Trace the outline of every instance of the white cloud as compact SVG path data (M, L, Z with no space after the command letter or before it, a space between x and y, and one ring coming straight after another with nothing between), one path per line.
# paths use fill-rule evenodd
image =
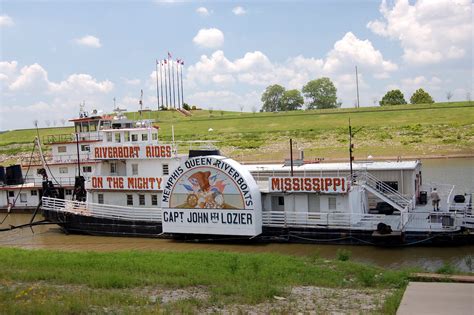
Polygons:
M196 12L201 16L208 16L210 15L212 11L210 11L206 8L204 7L200 7L196 9Z
M333 49L329 52L324 66L324 70L329 73L335 72L344 68L344 66L349 66L353 69L355 65L362 66L375 71L378 77L387 77L388 73L397 70L398 66L394 63L388 60L384 60L380 51L375 49L369 40L359 40L353 33L349 32L344 35L344 37L335 43Z
M234 7L232 11L235 15L239 16L244 15L247 13L245 9L243 7L239 6L235 7Z
M472 43L472 5L470 0L419 0L411 6L409 0L396 0L392 8L383 0L380 6L380 12L384 18L379 20L370 21L366 26L373 32L381 36L399 40L404 51L403 57L405 61L417 64L439 63L444 59L456 59L464 56Z
M386 78L394 71L398 69L397 65L390 61L384 59L380 51L376 50L369 40L360 40L353 34L349 32L340 40L336 42L333 49L329 51L325 59L308 58L301 56L292 57L282 63L274 63L261 51L248 52L242 58L238 58L232 61L227 58L222 50L217 50L209 56L203 54L199 61L187 69L187 83L191 86L222 83L229 84L237 82L249 85L264 86L277 83L282 84L290 88L300 88L311 79L324 76L337 78L349 73L354 78L354 66L358 65L361 72L368 76L372 75L377 78ZM341 84L345 85L342 79Z
M72 74L62 81L50 81L46 70L39 64L26 65L19 69L17 61L0 62L0 77L2 89L2 106L0 106L0 130L8 128L31 127L33 119L38 119L41 124L44 120L57 121L64 118L74 117L77 113L79 103L86 99L88 106L108 106L106 104L112 103L110 93L115 85L109 80L100 81L88 74Z
M99 38L96 37L91 35L86 35L86 36L74 40L75 43L79 45L84 46L96 48L100 48L102 46Z
M224 35L222 31L216 28L210 28L208 29L200 29L197 34L193 39L193 42L197 45L206 48L216 48L222 46L224 42Z
M10 16L6 15L0 15L0 27L9 27L14 25L14 21L13 20Z

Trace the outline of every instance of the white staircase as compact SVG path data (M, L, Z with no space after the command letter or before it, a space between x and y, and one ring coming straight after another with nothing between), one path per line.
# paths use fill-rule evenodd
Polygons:
M376 196L389 204L399 211L406 212L414 209L414 205L412 199L408 198L401 194L397 191L374 176L367 172L358 172L354 177L357 183Z

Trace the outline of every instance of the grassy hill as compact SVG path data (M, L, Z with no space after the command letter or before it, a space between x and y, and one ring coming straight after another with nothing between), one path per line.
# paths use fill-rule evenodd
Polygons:
M193 111L191 118L174 111L155 111L144 114L144 118L154 119L160 127L162 141L171 141L171 126L174 126L176 140L182 141L195 140L219 140L218 146L227 155L242 160L281 160L288 155L288 139L293 138L296 147L305 151L305 159L322 158L343 158L347 156L348 136L348 124L349 118L356 133L354 140L356 158L365 158L369 155L378 158L402 156L419 157L446 155L474 155L474 104L466 102L453 102L428 105L408 105L385 107L375 107L285 112L273 113L244 113L215 110L211 112L204 110ZM10 131L0 135L0 154L11 155L21 152L28 151L36 133L34 129ZM40 135L70 133L74 130L70 127L40 129ZM127 113L130 118L139 119L138 113Z

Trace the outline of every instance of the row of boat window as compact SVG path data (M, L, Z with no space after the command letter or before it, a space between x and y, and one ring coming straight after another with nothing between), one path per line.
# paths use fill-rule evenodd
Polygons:
M114 133L110 132L106 132L106 141L111 143L113 139L115 143L127 142L137 142L141 137L141 141L147 141L149 140L148 133L137 134L128 132L129 131L124 131L122 137L122 132L116 132ZM158 138L158 134L156 133L151 133L151 140L157 140Z
M150 203L153 207L158 205L158 195L154 194L150 195ZM134 205L134 196L131 194L127 194L126 197L126 203L129 207ZM143 194L139 194L138 197L138 205L143 206L147 205L146 204L146 196ZM98 193L97 198L99 204L104 204L104 194L99 194Z

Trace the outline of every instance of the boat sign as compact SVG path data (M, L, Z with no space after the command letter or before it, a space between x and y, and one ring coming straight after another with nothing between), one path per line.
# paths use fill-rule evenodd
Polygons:
M344 177L269 177L269 192L309 192L332 193L346 193L348 190L348 180Z
M220 156L202 156L189 159L184 162L171 174L163 188L162 207L162 216L163 232L168 233L201 234L234 235L243 235L254 236L261 233L261 201L258 186L249 171L234 160Z
M161 191L164 181L162 177L145 177L109 176L91 176L90 180L86 184L86 189L109 190L138 190L157 191Z
M93 152L93 158L96 159L162 159L168 159L172 158L172 145L166 144L162 145L126 145L104 146L98 146L94 147Z

